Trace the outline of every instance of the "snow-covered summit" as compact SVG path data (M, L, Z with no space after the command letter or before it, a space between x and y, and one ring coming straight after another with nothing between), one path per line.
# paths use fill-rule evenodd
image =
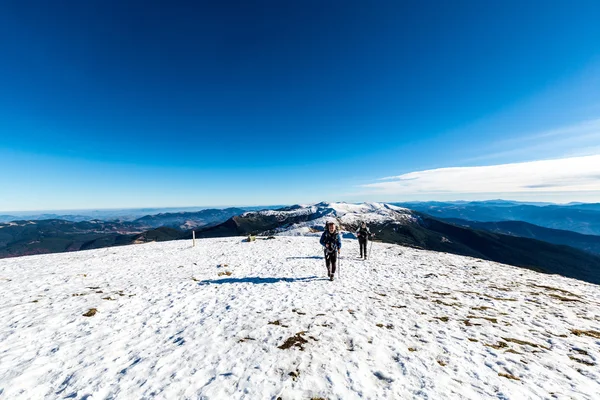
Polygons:
M281 221L293 221L275 229L273 233L281 235L312 235L323 230L323 227L327 221L334 221L344 229L353 230L357 228L361 222L382 224L387 223L403 223L414 222L416 218L410 210L385 203L374 203L376 202L358 204L339 202L334 203L322 202L317 204L307 205L298 205L277 210L269 210L245 213L243 217L255 216L274 217Z
M340 275L333 283L326 280L321 250L315 237L281 237L245 242L239 237L198 240L195 248L187 240L0 260L0 399L136 399L140 398L177 399L481 399L596 399L600 389L600 288L596 285L471 258L375 242L368 261L357 260L357 241L344 239Z

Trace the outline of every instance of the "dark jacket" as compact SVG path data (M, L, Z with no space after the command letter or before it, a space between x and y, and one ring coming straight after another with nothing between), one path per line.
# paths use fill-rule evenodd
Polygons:
M331 235L327 229L322 235L320 240L320 244L328 249L329 252L333 252L341 249L342 245L341 237L337 230ZM326 246L326 244L330 244L328 248Z
M368 228L368 227L363 228L361 227L356 233L359 240L361 241L365 241L370 238L372 234L371 233Z

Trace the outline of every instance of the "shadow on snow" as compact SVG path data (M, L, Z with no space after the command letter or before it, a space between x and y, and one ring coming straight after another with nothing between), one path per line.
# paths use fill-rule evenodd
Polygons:
M293 278L287 278L265 277L254 277L232 278L226 278L210 280L205 280L198 282L199 285L218 284L228 284L243 283L262 284L266 284L282 282L305 282L327 280L326 278L314 276L307 276L309 277Z

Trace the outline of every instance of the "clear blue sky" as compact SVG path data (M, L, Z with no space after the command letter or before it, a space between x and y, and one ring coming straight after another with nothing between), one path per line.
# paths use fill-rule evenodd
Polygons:
M0 6L0 210L13 210L303 203L324 200L399 200L444 198L444 194L373 195L361 187L384 177L437 168L493 165L600 153L600 2L596 1L289 1L234 1L204 2L90 1L3 1Z

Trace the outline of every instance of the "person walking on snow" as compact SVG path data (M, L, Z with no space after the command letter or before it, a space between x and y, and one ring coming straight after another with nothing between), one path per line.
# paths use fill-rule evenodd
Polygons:
M341 236L337 230L337 226L332 222L327 222L323 233L320 240L320 244L324 247L326 265L330 281L333 281L336 270L337 258L340 253L342 245Z
M365 261L367 258L367 243L371 236L372 235L368 227L367 227L365 222L362 222L360 227L356 232L356 234L358 238L360 249L360 256L362 259L364 254Z

